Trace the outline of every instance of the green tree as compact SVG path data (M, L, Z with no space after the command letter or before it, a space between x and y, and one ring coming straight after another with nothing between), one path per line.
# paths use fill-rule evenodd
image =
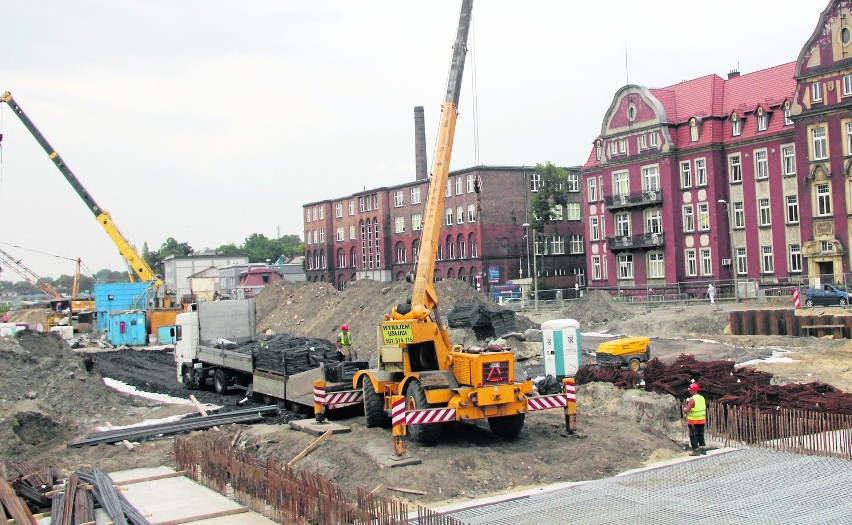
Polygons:
M546 235L544 231L546 226L553 223L563 213L567 203L567 183L568 171L556 166L548 161L544 165L536 164L535 173L538 177L537 191L532 196L530 206L532 213L531 225L537 236L533 239L537 245L542 239L546 247ZM544 259L542 259L542 267L544 264Z
M268 259L274 262L279 256L277 243L275 241L268 239L264 234L254 233L244 240L243 247L244 251L249 255L249 263L264 262Z
M172 237L169 237L161 246L158 251L158 257L160 261L172 255L177 256L189 255L194 252L193 248L186 242L179 242Z
M212 251L217 254L227 255L231 255L244 253L242 249L233 243L228 243L220 246Z

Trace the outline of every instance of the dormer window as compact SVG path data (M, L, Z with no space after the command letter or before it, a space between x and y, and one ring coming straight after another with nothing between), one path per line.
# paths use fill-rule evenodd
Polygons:
M791 108L790 110L791 105L789 101L784 102L784 125L787 126L792 125L793 123L791 116Z
M736 137L741 135L742 131L742 122L736 113L731 115L732 131L732 136Z
M636 107L632 104L631 103L628 107L627 112L628 119L631 123L635 120L636 116Z
M823 100L822 89L821 83L818 81L816 81L811 83L811 102L820 102Z
M768 116L763 108L759 107L756 112L757 116L757 131L765 131L768 127Z
M697 142L699 137L698 120L694 117L689 120L690 134L690 142Z
M603 143L601 139L596 139L595 144L596 160L600 161L602 157L603 153Z

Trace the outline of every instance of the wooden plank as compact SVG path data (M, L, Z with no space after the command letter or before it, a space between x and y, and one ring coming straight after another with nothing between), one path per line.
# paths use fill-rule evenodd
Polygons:
M120 482L121 485L126 485L158 480L176 477L180 477L185 475L189 472L185 470L180 470L180 471L158 474L129 480Z
M206 411L203 407L198 401L193 394L190 394L189 398L193 403L200 414L205 417L208 415ZM218 426L211 427L215 432L220 430Z
M426 492L412 489L408 489L396 487L385 487L389 490L410 494L423 495L427 495L428 493Z
M171 520L158 522L154 522L153 525L176 525L220 517L245 513L249 511L249 507L239 507L232 509L224 510L200 515L192 516Z
M291 466L307 455L323 442L331 436L333 432L332 430L328 430L324 433L289 462L288 461L287 466Z

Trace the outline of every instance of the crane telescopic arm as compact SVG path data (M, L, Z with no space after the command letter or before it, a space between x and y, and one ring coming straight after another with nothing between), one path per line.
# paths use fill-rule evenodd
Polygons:
M157 276L147 263L139 254L136 249L117 228L108 212L102 209L84 187L59 155L29 118L7 90L0 99L0 103L5 102L11 109L36 140L89 209L117 247L121 256L123 257L138 279L142 281L155 281L155 288L160 288L163 283Z
M445 196L444 189L447 183L455 129L458 113L458 106L467 47L467 40L471 20L473 0L463 0L460 13L457 34L453 47L453 53L446 94L442 109L441 119L425 212L419 252L412 290L410 312L404 312L398 309L392 314L395 319L424 319L438 304L438 299L433 285L435 262L439 240Z

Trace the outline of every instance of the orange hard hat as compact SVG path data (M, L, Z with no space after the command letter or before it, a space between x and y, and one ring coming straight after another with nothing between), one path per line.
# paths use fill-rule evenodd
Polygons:
M341 327L342 330L347 330L349 329L349 325L347 324L343 324Z
M692 383L688 388L689 391L698 391L699 389L699 387L698 383Z

